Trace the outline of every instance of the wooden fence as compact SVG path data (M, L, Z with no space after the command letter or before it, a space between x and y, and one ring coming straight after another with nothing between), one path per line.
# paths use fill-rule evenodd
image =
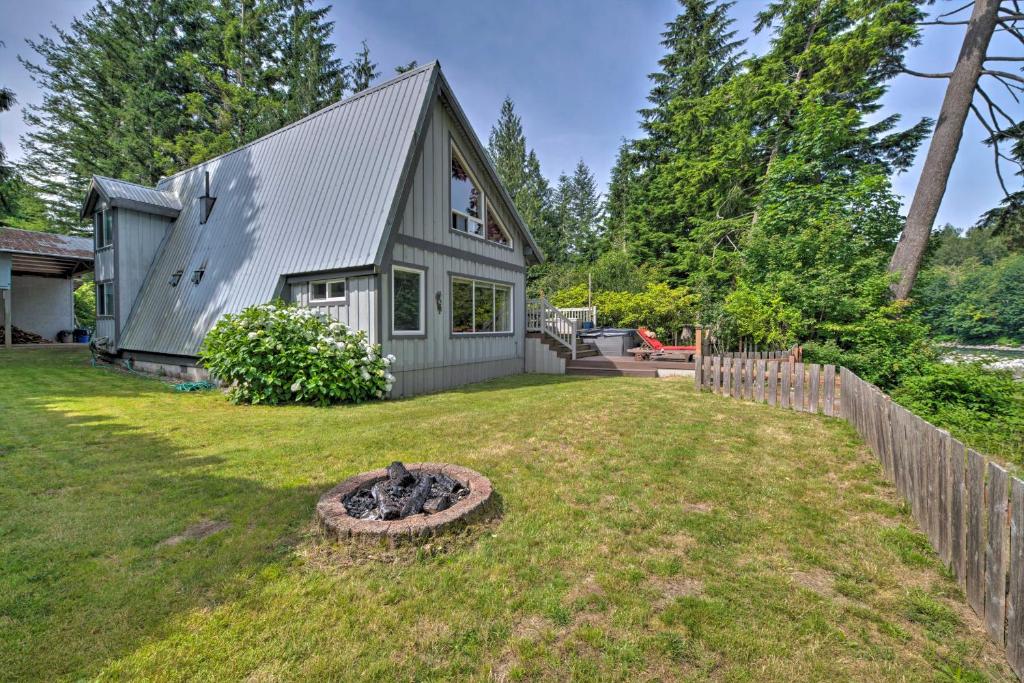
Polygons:
M969 604L982 620L988 637L1005 650L1007 660L1019 678L1024 679L1024 483L1006 470L896 403L875 386L842 367L837 375L834 366L819 366L793 362L699 357L694 370L697 387L737 398L746 398L780 407L817 412L819 396L823 398L822 413L847 419L877 456L887 477L894 483L929 542L964 591Z
M695 365L696 386L708 389L718 394L751 400L782 408L834 416L837 412L837 378L835 365L817 365L790 361L790 352L778 352L782 357L769 358L757 357L755 353L747 353L750 357L712 356L697 357Z

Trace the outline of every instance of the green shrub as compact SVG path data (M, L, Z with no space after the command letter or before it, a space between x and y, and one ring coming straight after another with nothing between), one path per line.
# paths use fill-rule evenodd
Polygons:
M202 364L217 378L231 385L231 399L237 402L275 404L289 402L313 403L323 405L340 402L359 402L384 396L392 387L395 378L387 371L395 358L381 356L380 347L369 343L364 332L350 330L346 326L312 310L277 302L247 308L239 314L229 314L220 319L204 340L201 352Z
M82 283L74 292L74 314L78 325L82 328L91 330L95 328L96 307L95 296L95 285L90 277Z

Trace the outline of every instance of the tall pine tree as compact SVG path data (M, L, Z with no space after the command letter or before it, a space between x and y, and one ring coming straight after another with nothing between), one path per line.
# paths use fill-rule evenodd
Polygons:
M562 261L565 252L553 233L551 223L551 189L541 171L539 159L533 149L528 150L521 119L515 112L514 103L507 96L502 104L498 121L492 128L488 140L488 151L503 184L512 198L518 212L531 231L549 261Z
M594 261L599 254L601 225L603 210L602 202L593 173L581 158L571 175L561 174L555 193L555 232L559 241L560 253L566 254L569 260L579 263L588 263Z
M372 62L369 49L365 40L363 40L361 49L356 55L355 59L349 64L349 71L351 75L351 83L353 92L357 93L370 87L372 83L379 75L376 63Z
M340 97L346 89L345 69L334 56L326 7L314 8L312 0L223 0L214 4L186 0L99 0L95 6L55 35L28 42L36 56L21 60L44 95L41 104L27 108L25 119L30 129L23 139L25 177L48 204L48 214L56 228L66 231L79 228L78 207L89 176L100 174L153 185L160 177L234 148L309 113Z

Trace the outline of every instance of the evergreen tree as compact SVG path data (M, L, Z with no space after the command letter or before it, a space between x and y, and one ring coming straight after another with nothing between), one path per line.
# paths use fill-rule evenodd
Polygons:
M502 104L498 121L491 129L488 140L488 151L503 184L512 198L518 212L531 231L548 260L555 262L564 260L564 250L553 234L550 220L551 204L551 189L541 170L539 160L533 149L528 150L521 120L515 112L512 100L506 97Z
M349 71L351 75L352 87L353 92L357 93L370 87L373 81L380 75L377 69L377 64L371 61L369 49L365 40L363 40L361 49L357 54L354 60L349 66Z
M331 7L312 8L312 0L291 0L291 10L288 19L287 41L282 52L282 61L286 68L285 87L287 95L283 124L296 120L342 98L348 87L347 69L335 55L335 47L329 40L335 23L325 19Z
M688 211L681 200L677 200L671 187L659 186L660 167L683 158L703 158L706 130L723 123L720 119L691 121L691 130L673 123L676 114L685 114L693 103L706 96L738 73L743 41L737 40L727 13L732 3L717 4L711 0L679 0L683 12L666 25L661 44L667 52L659 62L662 70L648 75L653 84L648 99L651 106L640 111L644 139L623 142L613 171L609 191L608 232L629 241L638 259L655 264L675 279L681 278L680 265L674 262L679 240L693 228L687 221Z
M310 0L225 0L212 4L184 0L99 0L95 6L55 35L28 42L36 57L21 60L43 94L42 104L28 108L24 117L30 128L24 139L24 175L37 195L45 199L52 222L66 232L80 226L77 213L89 176L99 174L152 185L162 176L230 150L338 99L346 88L345 72L328 41L331 25L325 19L328 8L314 9Z
M558 242L559 253L567 254L569 259L578 262L593 262L599 254L600 227L603 211L601 199L594 176L582 159L578 163L571 176L564 174L560 176L555 195L555 232Z
M395 73L398 74L407 73L405 72L411 71L417 68L418 64L417 60L412 60L406 64L397 66L395 68Z
M12 185L15 180L14 168L8 165L5 149L0 143L0 215L11 212L13 207L13 200L12 196L13 189ZM10 110L16 102L15 94L7 87L0 85L0 114ZM5 45L0 41L0 48Z

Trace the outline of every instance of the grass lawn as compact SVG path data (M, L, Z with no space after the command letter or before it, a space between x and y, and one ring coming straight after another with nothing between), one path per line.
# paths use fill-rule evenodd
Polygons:
M992 646L863 445L844 422L694 393L691 381L521 376L411 400L330 409L234 407L219 393L178 394L160 382L92 367L80 352L0 352L0 679L503 680L1014 680L1000 653ZM393 459L451 461L489 475L504 509L501 521L438 553L407 553L385 560L355 558L318 537L311 519L319 493L352 474L385 465ZM197 541L180 535L201 521L227 522L227 528Z

